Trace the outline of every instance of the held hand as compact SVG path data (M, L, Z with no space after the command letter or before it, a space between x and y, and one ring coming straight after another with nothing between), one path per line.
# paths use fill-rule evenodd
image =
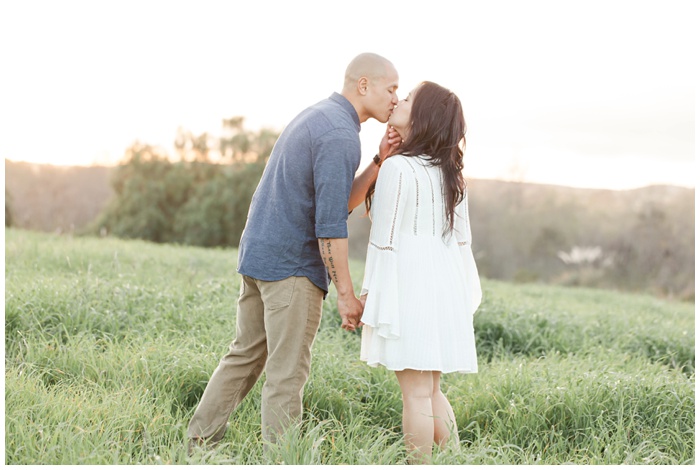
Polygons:
M382 161L393 154L398 148L401 142L401 137L397 131L391 126L387 125L387 129L380 143L379 150L379 155Z
M353 294L343 297L338 296L338 309L342 322L341 327L347 331L354 331L357 327L362 314L364 306Z

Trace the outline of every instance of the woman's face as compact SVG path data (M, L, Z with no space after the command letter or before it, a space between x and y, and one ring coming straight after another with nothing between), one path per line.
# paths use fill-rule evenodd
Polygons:
M390 125L395 129L404 140L407 138L410 126L410 116L413 98L418 88L417 86L409 93L407 97L399 102L390 117L388 123Z

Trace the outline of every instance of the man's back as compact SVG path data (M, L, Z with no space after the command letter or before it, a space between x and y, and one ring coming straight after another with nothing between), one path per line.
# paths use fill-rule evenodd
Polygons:
M240 242L238 270L241 274L267 281L276 281L292 276L305 276L324 291L328 291L328 281L325 267L319 253L317 238L347 238L347 202L354 175L360 162L359 119L352 105L341 95L334 93L331 97L306 109L295 118L280 135L252 200L245 229Z

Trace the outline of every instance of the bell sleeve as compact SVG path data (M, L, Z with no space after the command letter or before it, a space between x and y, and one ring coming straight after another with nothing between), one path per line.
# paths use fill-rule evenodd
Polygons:
M371 214L372 220L361 295L368 294L361 322L372 327L379 336L389 339L396 339L400 335L399 312L398 271L397 253L400 249L399 236L399 229L407 201L407 178L402 173L399 159L389 158L383 163L376 183Z
M472 239L468 208L468 196L465 189L464 198L457 206L455 212L455 233L461 256L464 264L467 280L467 291L469 310L469 314L474 314L481 302L482 298L482 292L477 268L471 247Z

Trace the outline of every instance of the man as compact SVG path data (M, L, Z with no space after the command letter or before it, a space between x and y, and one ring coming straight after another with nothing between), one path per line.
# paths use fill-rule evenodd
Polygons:
M354 179L361 157L360 124L370 118L386 123L397 102L398 74L389 60L375 54L365 53L353 59L347 68L342 94L336 93L303 111L282 132L273 150L252 201L239 248L238 272L242 275L240 296L238 301L236 338L212 375L188 428L190 448L203 442L213 446L224 437L229 416L255 384L265 368L266 378L262 393L262 431L264 441L273 443L286 426L301 417L303 389L309 375L312 345L321 320L322 303L327 293L329 276L338 291L338 309L344 330L352 331L357 327L363 308L354 291L348 267L347 217L349 211L361 203L370 184L376 179L381 162L400 140L399 135L389 128L380 145L380 152L358 178Z

